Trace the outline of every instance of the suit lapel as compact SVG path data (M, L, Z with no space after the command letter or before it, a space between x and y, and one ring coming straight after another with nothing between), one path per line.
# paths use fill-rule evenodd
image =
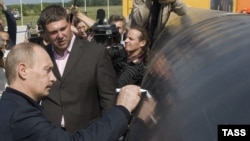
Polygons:
M72 70L79 60L81 56L84 49L82 49L86 41L81 39L77 37L76 37L71 51L67 62L66 64L62 78L62 80L66 78L70 71Z
M61 80L61 76L59 70L55 61L54 54L52 50L52 45L48 45L47 47L46 45L46 49L49 55L50 56L53 63L54 69L53 67L53 72L57 79Z

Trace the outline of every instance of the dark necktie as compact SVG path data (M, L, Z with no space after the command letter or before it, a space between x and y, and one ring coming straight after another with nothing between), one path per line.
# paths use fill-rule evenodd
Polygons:
M151 16L150 27L150 31L152 38L154 34L154 32L155 30L157 25L159 13L160 12L161 4L157 2L159 1L157 0L153 0L153 4L151 8Z

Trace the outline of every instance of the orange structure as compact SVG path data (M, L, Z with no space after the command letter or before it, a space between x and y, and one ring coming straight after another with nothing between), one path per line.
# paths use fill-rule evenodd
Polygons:
M131 11L131 10L133 6L133 0L123 0L123 16L126 17L128 16Z
M246 13L250 14L250 0L236 0L237 4L236 10L237 12Z
M187 6L200 8L205 9L210 9L210 0L182 0L183 2L187 4Z

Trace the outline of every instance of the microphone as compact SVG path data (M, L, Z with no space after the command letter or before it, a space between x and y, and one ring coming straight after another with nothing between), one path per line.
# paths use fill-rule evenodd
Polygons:
M96 19L98 20L98 24L101 25L105 24L104 23L105 15L105 11L102 9L98 9L97 11L97 15Z

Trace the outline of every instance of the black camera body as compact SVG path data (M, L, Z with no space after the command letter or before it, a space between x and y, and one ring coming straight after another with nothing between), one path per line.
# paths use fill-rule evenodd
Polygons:
M118 44L114 46L108 48L109 53L111 57L111 59L113 59L122 58L123 62L127 57L127 51L126 53L124 46L122 44Z
M122 71L123 73L124 68L127 64L127 53L123 45L122 44L118 44L114 46L112 46L107 48L113 64L114 68L116 72L116 75L119 76Z
M93 42L107 46L112 46L112 45L120 43L121 38L120 34L118 30L114 24L105 24L101 25L97 24L92 27L93 38L92 41Z
M42 32L42 31L39 27L39 26L31 24L27 24L27 37L29 42L35 43L41 45L43 45L43 37L41 36Z
M105 11L102 9L98 9L97 14L97 21L98 21L91 29L92 34L93 32L93 37L92 42L103 45L108 48L107 49L111 58L114 68L118 77L121 72L122 72L127 61L127 53L125 50L124 46L120 43L121 41L121 36L118 29L115 24L106 24L104 21L105 15Z
M112 61L117 77L122 72L127 60L127 53L125 50L124 46L120 43L121 37L121 36L118 30L114 24L106 24L100 25L96 24L96 25L92 27L92 32L94 35L92 41L93 42L103 45L108 48L107 49Z
M123 70L124 66L125 63L126 65L127 57L127 53L125 50L124 46L120 43L121 37L119 32L115 25L111 24L105 24L103 25L96 25L92 27L92 31L94 35L92 41L93 42L103 45L108 48L107 49L112 61L114 68L118 77Z
M120 44L121 36L117 27L113 24L107 24L105 21L105 11L102 9L98 9L97 12L97 21L91 29L93 36L92 42L94 42L98 44L101 44L107 46L112 46L118 44L119 42Z

